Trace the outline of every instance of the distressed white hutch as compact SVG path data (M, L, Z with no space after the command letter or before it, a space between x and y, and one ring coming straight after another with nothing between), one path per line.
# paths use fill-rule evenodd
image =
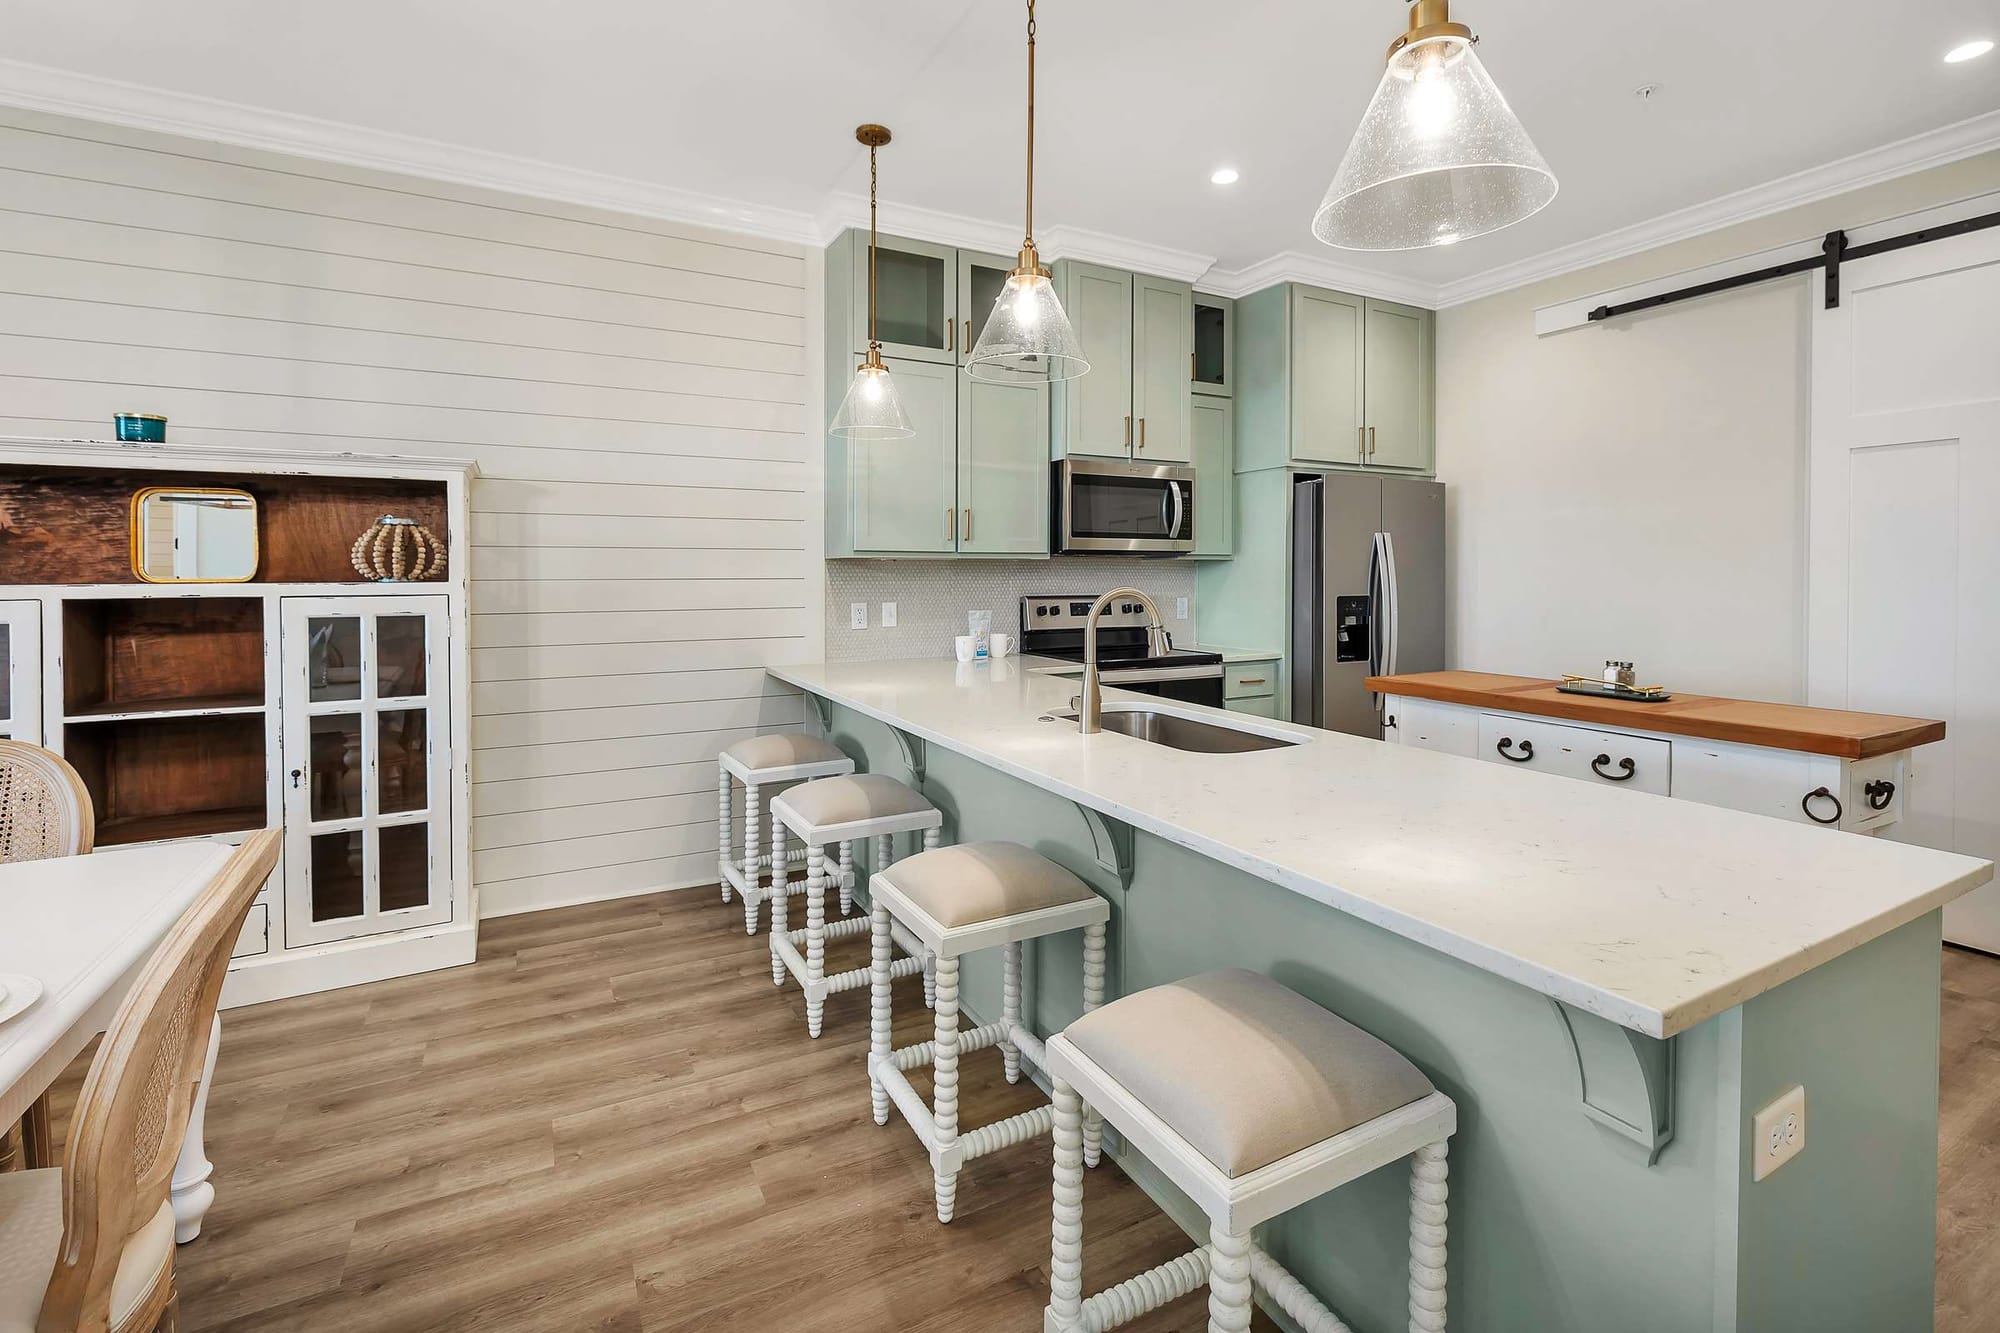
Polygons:
M254 905L236 949L223 1003L250 1003L472 962L477 938L469 843L468 490L475 468L454 460L0 438L0 735L47 745L76 766L93 796L99 851L197 837L234 843L257 827L284 826L281 864ZM156 485L239 487L258 497L260 560L252 582L151 583L131 573L130 496ZM444 540L449 563L434 581L368 583L348 563L353 539L381 513L414 512Z

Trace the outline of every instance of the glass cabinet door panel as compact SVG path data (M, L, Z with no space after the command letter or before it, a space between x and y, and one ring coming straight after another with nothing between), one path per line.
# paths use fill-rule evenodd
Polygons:
M31 601L0 601L0 738L42 744L42 704L40 687L41 653L39 626L39 604Z
M0 622L0 739L12 738L12 639L11 626Z
M429 896L429 827L422 822L386 826L380 830L380 907L385 913L421 907Z
M358 700L361 696L362 655L361 644L361 621L354 617L315 618L310 621L308 684L310 702L320 702Z
M311 894L310 899L311 919L316 922L342 920L362 916L365 903L365 841L363 833L358 831L315 835L310 841Z
M946 289L950 276L950 263L942 257L883 248L878 249L878 327L881 342L943 350L948 338L946 327L948 319Z
M311 817L315 822L354 819L363 816L363 770L361 720L357 713L315 715L310 721L310 756L308 766L308 786Z
M418 709L383 711L378 716L378 738L376 756L380 813L420 812L428 803L429 770L428 766L426 712Z
M448 922L452 915L450 746L445 657L448 600L440 595L387 595L283 599L279 651L283 688L280 712L288 780L285 785L285 929L288 948Z
M426 626L422 616L385 615L377 618L376 651L377 694L382 697L422 696L427 693L426 648Z
M1224 308L1201 303L1198 299L1193 309L1194 321L1194 357L1193 380L1196 386L1217 389L1230 388L1226 378L1227 316Z

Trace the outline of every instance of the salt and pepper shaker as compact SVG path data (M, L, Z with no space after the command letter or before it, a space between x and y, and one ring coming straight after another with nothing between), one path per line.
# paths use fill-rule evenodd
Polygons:
M1605 661L1602 679L1605 683L1635 689L1637 677L1634 665L1631 661L1613 660Z

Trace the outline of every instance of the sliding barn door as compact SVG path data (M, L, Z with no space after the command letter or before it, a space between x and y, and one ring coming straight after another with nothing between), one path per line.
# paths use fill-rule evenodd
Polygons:
M445 922L451 910L449 744L446 643L447 599L442 596L283 598L281 647L286 849L286 942L295 947Z
M1808 607L1808 696L1812 704L1937 717L1948 722L1947 740L1915 751L1904 819L1886 836L1989 858L2000 857L2000 506L2000 232L1987 231L1862 261L1843 269L1841 306L1825 311L1822 278L1815 284ZM1946 909L1946 938L2000 953L2000 887L1988 886Z

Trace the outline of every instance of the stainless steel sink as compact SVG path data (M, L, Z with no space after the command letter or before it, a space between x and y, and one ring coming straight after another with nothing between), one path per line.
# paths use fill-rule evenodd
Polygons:
M1144 709L1107 709L1102 714L1102 729L1184 751L1204 753L1243 753L1285 748L1300 743L1297 739L1272 736L1214 724L1174 714ZM1078 716L1072 709L1050 713L1049 719L1075 723Z

